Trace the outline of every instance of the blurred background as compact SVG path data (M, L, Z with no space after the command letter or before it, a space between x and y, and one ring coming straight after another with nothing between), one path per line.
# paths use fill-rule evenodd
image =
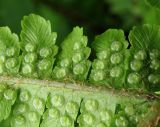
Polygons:
M20 27L20 22L24 15L29 15L27 14L33 13L38 14L50 20L52 25L52 30L58 32L58 42L61 42L67 34L71 31L74 26L80 26L84 28L84 34L89 37L89 41L93 40L95 35L103 32L109 28L119 28L124 29L126 35L128 35L129 31L133 26L147 23L154 24L160 24L160 11L156 9L151 7L145 3L145 0L0 0L0 26L9 26L13 32L20 33L21 25Z

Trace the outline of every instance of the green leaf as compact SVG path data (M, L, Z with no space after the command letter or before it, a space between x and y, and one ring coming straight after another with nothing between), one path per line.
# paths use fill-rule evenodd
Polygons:
M19 54L20 47L19 43L19 39L17 35L11 32L12 31L8 28L10 27L0 27L0 54L1 54L3 53L4 55L7 50L8 49L12 47L14 48L14 55L12 56L18 56Z
M131 50L130 48L131 54L131 55L129 59L129 64L130 68L126 76L126 82L128 82L130 87L135 87L140 88L147 89L151 91L158 91L160 88L160 86L158 85L160 82L159 78L160 72L159 74L160 66L159 68L160 61L159 63L160 57L160 33L160 26L156 25L142 25L144 26L135 27L130 31L129 38L131 45ZM133 75L134 73L134 77Z
M159 9L160 9L160 1L158 0L146 0L146 2L150 4L150 5Z
M56 33L51 31L51 26L50 21L46 20L42 17L38 15L32 14L28 15L30 16L24 16L24 17L21 23L22 29L21 34L20 34L22 42L21 44L23 52L23 60L22 69L22 74L26 76L31 77L31 74L34 74L35 77L43 78L47 78L51 76L51 72L54 62L55 58L54 57L58 52L58 48L55 44L57 36L57 34ZM24 71L23 70L26 70L26 63L28 63L33 67L30 67L30 70ZM34 53L35 57L34 60L32 60L33 56L27 57L28 53ZM45 67L43 66L46 59L50 59L52 61L47 61L48 66L46 65ZM27 58L29 62L27 62L25 58ZM37 70L35 69L33 68L37 68Z
M19 70L20 66L20 64L21 60L19 56L20 50L20 46L19 39L17 35L11 32L11 30L7 27L0 27L0 74L17 74Z
M53 78L63 80L68 79L66 80L71 80L75 79L78 80L82 80L84 81L87 77L90 66L90 61L87 60L90 54L91 50L89 47L85 47L87 46L87 41L88 41L87 37L83 35L83 28L81 28L77 26L78 27L74 27L72 32L67 36L61 44L61 49L62 49L60 53L59 54L56 66L53 71ZM79 66L79 65L82 66L77 68L80 69L81 69L81 73L75 73L75 69L76 65ZM77 72L77 69L76 67L76 72Z
M91 83L104 85L118 88L122 88L124 84L126 71L128 68L128 60L127 62L128 57L130 54L128 50L127 51L128 43L125 39L125 36L123 31L122 30L114 29L109 29L100 35L96 36L94 41L92 45L93 48L96 52L97 57L94 61L92 65L92 68L90 78Z
M48 46L48 47L55 44L56 39L57 35L51 31L51 26L50 21L46 21L45 19L40 16L33 14L28 15L30 16L24 16L24 17L21 23L22 28L21 35L22 42L25 44L30 43L32 43L38 46L42 45L41 44L46 46L47 44ZM24 46L23 44L22 46Z

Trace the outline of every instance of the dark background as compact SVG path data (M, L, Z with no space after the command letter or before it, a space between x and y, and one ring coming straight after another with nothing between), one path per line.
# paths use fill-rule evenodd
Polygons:
M0 26L9 26L13 32L20 33L21 25L20 27L20 22L24 15L29 15L27 14L33 13L38 14L50 20L52 25L52 30L58 32L58 42L61 42L67 34L71 31L74 26L80 26L84 28L84 34L88 36L90 42L93 40L95 35L103 32L109 28L119 28L124 29L126 35L128 35L129 31L133 26L147 23L154 24L160 24L160 11L156 9L151 7L145 3L145 0L0 0Z

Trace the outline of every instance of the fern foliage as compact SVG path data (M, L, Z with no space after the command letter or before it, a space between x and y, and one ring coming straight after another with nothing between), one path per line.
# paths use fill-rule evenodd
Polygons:
M32 14L24 17L21 22L22 30L20 34L20 38L7 27L0 27L0 113L0 126L5 127L91 127L153 127L159 124L160 112L160 98L157 94L160 89L160 26L152 25L145 25L133 28L129 33L129 43L124 34L123 30L117 29L108 29L103 33L96 36L91 48L87 45L88 41L87 36L83 35L83 28L77 26L73 28L72 32L66 37L59 47L56 44L57 34L51 30L51 25L49 21L38 15ZM92 62L89 57L93 52L96 54L96 58ZM129 49L128 47L130 41L131 46Z

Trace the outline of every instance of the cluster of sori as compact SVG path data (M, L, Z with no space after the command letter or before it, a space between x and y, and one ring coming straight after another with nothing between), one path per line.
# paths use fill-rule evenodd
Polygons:
M56 42L57 34L51 31L51 26L50 22L37 15L31 14L28 16L24 16L24 17L21 23L22 29L20 36L21 40L19 40L17 35L12 33L8 27L0 27L0 75L14 75L32 78L56 80L61 81L69 82L88 83L88 81L90 85L98 85L110 87L115 88L126 88L141 89L151 91L158 91L160 88L159 84L160 82L160 63L159 65L160 57L160 47L159 43L160 39L160 27L151 25L144 25L140 27L136 27L130 32L129 36L129 40L131 44L131 48L127 50L129 43L125 38L123 30L111 29L107 30L100 35L96 36L92 44L92 48L95 52L97 57L92 63L89 59L90 54L91 50L87 45L88 40L86 36L83 35L83 28L78 27L74 27L72 32L67 36L61 44L58 51L58 46L56 46Z
M12 34L9 28L7 27L1 27L0 30L0 74L7 75L7 74L11 75L11 74L13 75L18 74L19 70L20 64L21 59L19 55L20 51L20 47L19 40L18 36L16 34Z
M144 88L146 87L141 84L139 84L139 83L141 79L141 75L142 77L141 73L139 73L143 68L145 61L145 60L147 57L147 55L145 51L143 50L138 50L140 51L136 51L135 55L134 53L132 57L133 57L131 61L130 62L130 72L128 73L127 82L131 85L136 88L137 87L141 87L139 88L144 87Z
M32 86L32 90L24 85L23 88L20 88L16 102L13 107L13 109L11 113L11 120L9 120L11 127L38 127L42 116L45 109L45 102L47 98L47 91L46 93L45 89L39 88Z
M112 87L122 88L123 87L126 71L129 68L125 65L127 65L127 59L129 55L129 51L127 50L128 44L128 43L125 39L123 31L114 29L109 29L111 30L108 30L102 34L97 36L96 37L93 43L93 47L96 52L97 59L95 59L92 65L92 69L90 77L90 81L97 84L101 84L106 85Z
M53 77L57 79L74 79L83 81L86 80L91 63L89 60L87 60L90 54L90 48L86 47L87 45L87 41L88 41L86 36L83 36L83 29L78 27L74 27L73 30L62 43L61 46L62 51L60 53L58 57L57 64L55 68L54 69L53 73Z
M12 107L16 100L17 94L16 90L13 89L9 87L5 84L0 84L0 121L7 119L9 117Z
M1 96L0 107L1 105L0 112L1 112L0 119L0 126L7 127L141 127L140 125L143 119L147 119L146 116L147 113L154 113L150 109L156 101L147 101L147 98L136 98L132 95L126 96L118 96L115 94L110 95L110 92L97 92L95 95L95 91L77 91L79 90L74 91L71 89L51 87L43 87L38 85L24 84L19 85L18 83L16 92L8 88L4 88L8 85L4 85L0 85L2 86L0 90L5 92L1 92L3 95L3 99ZM132 102L129 100L132 99Z
M145 89L152 90L154 91L159 89L160 77L160 47L157 42L159 42L160 38L160 35L156 36L154 35L158 34L158 30L156 26L154 26L144 25L144 26L139 28L139 27L134 28L130 33L130 34L129 38L132 46L130 50L131 54L131 55L128 61L129 61L129 68L127 73L126 80L131 88L142 88L143 90ZM149 34L143 35L143 34L144 31ZM149 39L144 39L144 37L148 38Z
M144 103L140 109L139 104L140 102L137 102L137 105L133 103L128 103L128 101L121 101L120 103L120 100L113 96L112 101L113 103L111 104L108 97L106 97L102 94L95 94L97 95L88 96L84 98L83 99L82 104L81 102L80 114L77 121L78 122L80 127L92 127L90 126L97 127L136 127L139 123L140 122L139 120L143 118L145 113L149 110L143 105L147 105L145 104Z
M52 127L54 125L56 127L75 127L75 123L79 112L81 100L82 99L80 95L79 97L78 95L75 91L75 93L70 90L64 90L66 91L58 90L55 92L56 91L51 91L48 97L48 99L46 103L46 108L47 108L45 112L44 111L43 120L41 124L41 127ZM52 121L52 125L51 123Z
M152 72L148 77L149 82L153 84L157 84L160 83L160 50L156 49L152 49L149 55L150 55L150 59L151 63L150 61L150 67L152 70Z

